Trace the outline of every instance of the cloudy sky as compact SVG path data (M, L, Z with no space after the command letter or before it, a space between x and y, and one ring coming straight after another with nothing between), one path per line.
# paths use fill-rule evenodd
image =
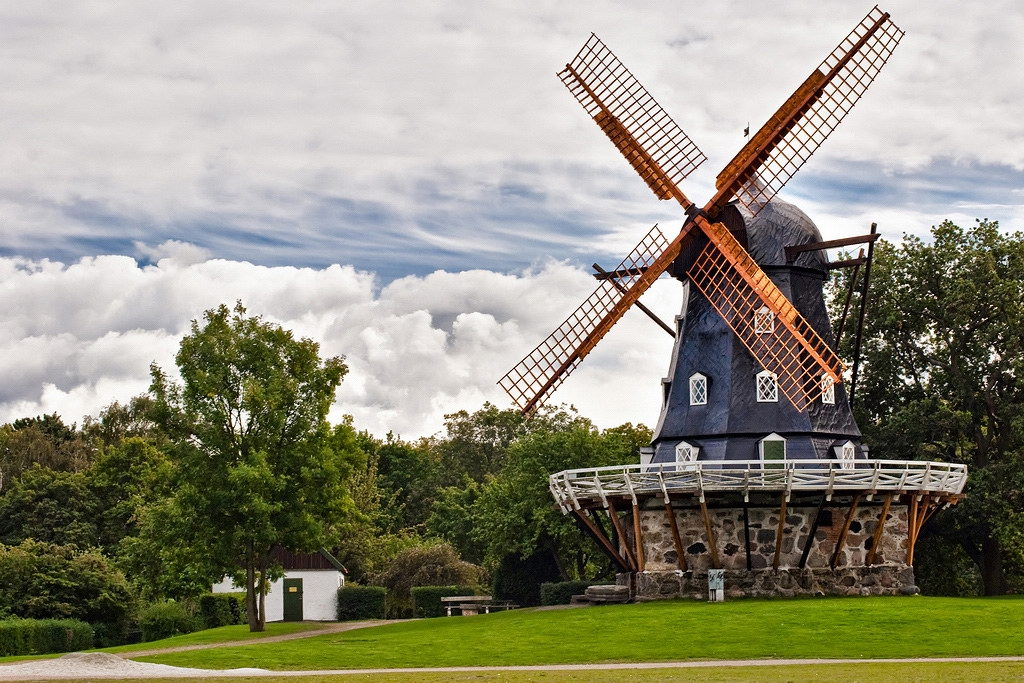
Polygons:
M677 206L655 200L554 76L593 30L604 39L710 158L684 187L700 203L711 194L714 176L741 145L748 121L755 130L871 7L842 0L680 2L496 1L338 2L71 0L60 3L5 3L0 9L0 299L0 420L56 411L72 422L146 389L151 360L169 369L180 337L204 309L240 298L251 310L320 342L325 353L346 355L350 368L333 417L350 412L361 428L413 437L436 432L446 411L477 408L485 399L509 405L494 382L590 293L589 263L611 266L656 222L670 233L681 224ZM782 193L813 217L827 238L862 233L875 220L886 237L923 233L942 220L998 219L1008 230L1024 228L1024 8L1015 0L976 2L894 0L883 7L908 34L887 67L842 126ZM605 425L656 421L660 378L668 367L669 338L632 312L555 396ZM669 319L679 305L679 286L664 280L647 296L648 304Z

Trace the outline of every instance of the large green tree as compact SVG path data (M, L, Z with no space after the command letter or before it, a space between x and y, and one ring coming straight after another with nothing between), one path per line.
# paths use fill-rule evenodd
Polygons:
M194 321L175 358L182 382L173 382L162 369L153 365L151 392L155 402L155 418L169 436L175 469L173 492L159 510L150 511L150 532L162 535L154 546L179 565L187 559L195 576L210 578L243 570L250 630L263 631L265 623L265 597L268 581L280 575L271 553L279 545L295 551L311 551L325 544L351 505L343 483L357 452L338 449L326 419L337 388L348 369L341 358L320 359L318 344L308 339L296 339L290 331L248 314L240 301L231 311L224 305L204 313L204 324Z
M954 509L939 516L926 530L957 544L978 565L986 594L1005 593L1013 573L1019 576L1024 568L1024 417L1024 234L1002 232L995 222L981 221L967 230L947 221L932 230L931 241L908 236L898 246L881 242L876 249L868 321L865 329L863 378L856 390L856 416L877 457L942 460L969 464L968 498Z

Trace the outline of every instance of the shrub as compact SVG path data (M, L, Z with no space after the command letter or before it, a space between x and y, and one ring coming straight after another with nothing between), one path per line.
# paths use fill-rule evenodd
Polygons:
M476 593L477 589L471 586L420 586L411 588L413 611L413 615L417 618L428 618L445 616L447 612L440 598L445 597L464 595L472 595Z
M0 656L5 656L67 652L91 648L93 644L93 632L89 624L79 620L64 619L60 620L54 619L37 620L33 619L11 619L0 622Z
M540 599L542 605L561 605L570 603L572 596L584 594L586 588L592 585L596 585L592 582L576 580L577 581L553 582L546 582L541 584L540 589Z
M337 598L337 619L341 621L367 619L380 619L385 617L387 588L377 586L347 586L338 589Z
M142 633L142 640L147 642L177 635L190 633L203 628L200 619L196 616L181 603L172 600L151 604L140 612L140 626Z
M24 618L45 619L77 619L95 625L104 624L111 633L123 632L133 605L133 597L124 575L97 551L82 551L72 546L62 546L28 540L15 547L0 546L0 612Z
M222 626L246 623L247 617L244 593L211 593L199 597L199 615L205 628L214 628Z
M374 580L388 589L388 610L391 617L413 616L411 589L417 586L475 585L479 583L484 571L476 565L461 560L456 550L447 542L433 542L427 545L413 546L402 551L388 564L388 568L375 576Z

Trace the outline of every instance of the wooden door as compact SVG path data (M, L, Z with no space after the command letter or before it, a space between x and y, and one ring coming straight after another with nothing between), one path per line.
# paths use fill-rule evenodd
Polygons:
M303 590L302 579L292 579L284 578L283 582L284 596L283 621L303 621Z

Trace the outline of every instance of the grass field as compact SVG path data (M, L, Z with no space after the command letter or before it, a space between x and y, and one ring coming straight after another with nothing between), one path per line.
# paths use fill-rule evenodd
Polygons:
M857 598L771 601L749 600L715 604L675 601L581 609L545 611L523 610L472 617L431 619L245 648L228 647L144 657L140 660L190 667L213 668L259 667L275 670L510 665L731 659L986 656L1024 654L1024 598L962 599L917 597L898 598Z

